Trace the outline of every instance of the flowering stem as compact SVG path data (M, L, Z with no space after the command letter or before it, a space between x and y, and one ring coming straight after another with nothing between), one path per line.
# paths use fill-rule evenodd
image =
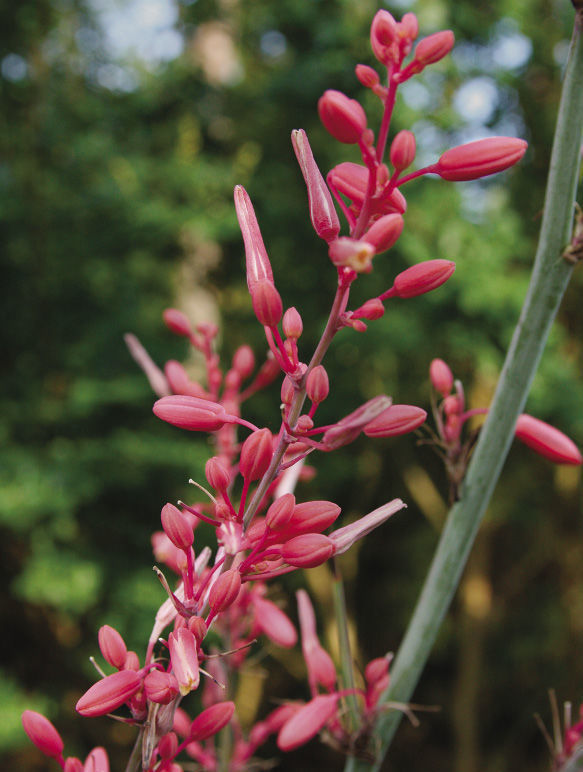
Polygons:
M442 620L449 606L511 443L516 420L523 407L553 321L574 267L560 257L570 238L583 132L583 44L582 39L583 16L577 13L565 76L553 147L539 242L528 292L505 362L490 411L481 433L461 491L461 499L450 511L435 555L411 621L391 671L391 684L380 700L406 702L410 699L430 652ZM374 765L359 761L348 761L345 771L378 770L400 721L402 714L392 711L380 716L377 727L381 750Z
M353 664L348 631L348 620L346 606L343 580L337 560L332 559L334 576L332 583L332 592L335 615L338 628L338 638L341 662L342 682L344 689L355 689ZM359 725L359 715L357 699L354 694L350 694L346 699L350 721L351 732L356 731Z

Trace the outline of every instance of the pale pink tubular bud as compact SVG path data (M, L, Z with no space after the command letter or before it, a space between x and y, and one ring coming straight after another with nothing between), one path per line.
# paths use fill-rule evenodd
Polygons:
M191 723L189 734L189 740L200 742L216 734L226 726L230 721L235 710L235 704L230 701L224 701L214 705L201 712Z
M365 516L348 525L334 531L331 535L330 540L334 543L335 554L341 554L345 552L358 540L362 538L384 522L395 513L407 507L401 499L394 499Z
M366 127L366 115L361 105L355 100L351 99L341 92L334 90L326 90L318 102L318 111L322 123L329 133L340 142L348 144L355 144L359 142Z
M358 273L369 273L372 269L372 259L375 253L375 248L367 241L363 240L357 240L350 237L340 237L329 244L329 256L335 266L340 267L346 267L351 269Z
M292 144L307 188L311 223L318 236L328 242L337 237L340 230L340 222L332 200L331 195L313 156L306 133L303 129L291 131Z
M265 517L265 521L268 527L272 530L280 530L286 527L292 516L296 503L295 496L291 493L286 493L274 501L270 506Z
M336 504L332 502L324 500L315 500L317 501L304 502L295 506L286 530L297 535L304 533L318 533L330 527L337 519L341 512L341 508Z
M267 280L259 280L251 287L250 292L254 311L258 320L263 326L274 327L278 324L282 317L283 311L283 306L281 298L273 283Z
M182 312L173 308L168 308L163 313L163 321L170 330L176 334L181 336L190 337L192 333L192 328L189 318Z
M334 715L337 710L338 694L331 694L327 695L318 695L305 705L299 709L283 727L279 733L277 740L278 747L283 751L290 751L304 744L317 735L319 732Z
M173 544L179 549L187 552L192 545L194 540L194 536L193 529L189 521L181 511L177 509L174 505L168 503L161 509L161 520L164 531Z
M84 766L82 762L78 758L74 757L68 757L65 761L63 772L84 772Z
M141 683L141 679L138 673L132 670L123 670L105 677L92 686L78 701L76 705L77 712L86 717L91 717L104 715L121 706L137 692Z
M427 417L426 411L416 406L394 404L364 427L364 435L371 437L388 437L397 436L408 433L415 430L424 423Z
M517 421L515 432L515 437L539 454L558 464L564 464L579 465L583 462L583 458L580 451L570 438L554 427L528 414L522 414Z
M435 357L430 364L429 373L431 382L434 389L445 398L449 395L453 387L454 380L452 371L444 360Z
M158 753L162 759L172 759L177 755L178 745L178 736L173 732L169 732L161 738L157 746Z
M179 693L179 685L175 676L171 673L164 672L157 670L151 670L146 676L144 680L144 687L148 700L156 703L165 705L170 703Z
M37 712L29 710L25 710L22 715L21 719L24 730L33 743L44 755L58 760L62 758L62 752L64 748L64 744L57 730L51 722L41 714Z
M180 694L184 696L193 690L197 689L200 681L200 676L196 641L194 635L188 628L183 627L169 634L168 646L173 674L178 684Z
M309 399L315 404L319 404L325 400L329 393L329 381L327 373L323 365L318 365L309 372L306 382L306 392Z
M109 762L106 750L102 747L96 747L90 752L85 761L84 768L84 772L110 772Z
M395 278L391 294L403 299L415 297L426 293L439 287L449 279L455 270L455 263L444 259L437 259L423 262L410 267L401 273Z
M221 574L217 580L213 585L209 594L209 604L212 610L216 613L222 612L235 602L241 588L241 577L239 571L235 569L229 569Z
M450 30L444 30L435 33L421 40L416 46L412 64L418 63L424 67L439 61L447 55L451 50L455 42L454 33Z
M361 84L365 87L372 88L379 85L380 81L379 75L372 67L362 64L358 64L355 69L356 75Z
M322 441L329 449L335 449L351 442L359 435L365 425L369 423L392 404L391 398L385 395L378 395L365 403L354 411L343 418L334 426L325 432Z
M250 376L255 366L255 358L251 347L247 345L241 345L235 352L232 362L233 368L238 372L242 379L244 379Z
M250 481L258 480L264 475L268 468L272 459L273 451L273 438L269 429L265 428L254 432L246 439L242 446L240 456L240 471L245 480Z
M297 643L297 633L292 623L285 613L274 604L272 602L258 596L253 596L253 604L255 608L255 617L256 623L265 635L276 644L285 648L291 648Z
M403 229L404 221L401 215L396 213L392 213L384 215L378 219L364 235L363 239L373 247L376 254L382 253L392 247L398 239Z
M204 388L197 383L191 380L182 364L175 360L168 360L164 367L164 372L171 389L174 393L202 398L206 398L206 392Z
M336 669L330 655L321 647L317 634L315 613L308 594L304 590L300 590L296 593L302 643L302 652L307 665L310 687L314 692L318 683L331 692L335 687L337 678Z
M154 403L153 412L157 417L175 426L192 431L204 431L213 432L219 430L230 418L221 404L195 397L180 395L172 396L164 397Z
M462 181L473 180L505 170L519 161L527 150L527 142L521 139L506 137L493 137L472 142L455 147L445 152L431 170L446 180L453 181Z
M330 538L321 534L309 533L310 534L300 535L295 537L282 546L281 554L286 563L292 566L302 568L311 568L322 564L328 560L335 552L335 547Z
M130 333L124 334L124 340L131 355L146 376L154 393L160 397L166 396L171 393L171 389L164 374L152 359L137 337Z
M246 260L247 284L250 291L257 282L265 280L273 284L273 273L250 198L242 186L237 185L234 190L234 197L237 216L245 246Z
M301 335L303 331L303 324L301 316L295 307L287 309L283 316L282 325L282 329L285 336L296 341Z
M227 490L231 480L231 477L229 471L224 465L218 457L215 456L208 459L205 465L205 475L209 484L213 489L223 493Z
M123 639L119 632L109 625L103 625L98 632L98 643L102 654L104 658L109 664L118 669L122 669L124 667L127 655L127 648Z
M415 158L416 150L416 142L414 134L410 131L406 130L401 130L394 138L390 148L390 161L394 168L400 172L410 166Z

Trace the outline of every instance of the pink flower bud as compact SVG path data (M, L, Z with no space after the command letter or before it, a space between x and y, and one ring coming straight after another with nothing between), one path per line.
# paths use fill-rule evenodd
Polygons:
M194 536L193 529L189 521L180 510L173 505L168 503L161 509L161 520L164 531L173 544L179 549L183 551L188 551L192 545L194 540Z
M418 63L424 67L440 60L446 56L452 50L455 40L454 33L450 30L443 30L428 36L420 41L416 46L412 63Z
M208 459L205 465L205 475L209 484L213 489L223 493L227 490L231 480L231 477L229 471L221 461L219 457L214 456Z
M431 381L433 388L445 398L450 394L454 380L452 371L444 360L436 358L431 361L429 372Z
M406 130L401 130L395 137L390 148L390 161L394 168L400 172L410 166L415 158L416 148L416 142L414 134L410 131Z
M173 308L168 308L163 313L163 319L167 327L176 334L181 336L190 337L192 333L192 328L189 318L182 312Z
M198 647L200 647L207 633L207 627L205 622L203 618L198 616L191 616L188 621L188 629L193 633Z
M452 394L445 397L443 403L443 409L446 416L449 416L459 414L463 411L463 404L459 398L457 394Z
M379 218L364 235L363 239L373 247L376 254L382 253L394 245L401 234L404 224L403 217L399 214L394 213L387 214Z
M169 360L164 367L164 372L169 385L174 394L193 396L199 398L206 398L206 392L204 388L197 383L190 380L187 373L182 364L175 360Z
M392 399L384 395L378 395L365 403L354 411L337 422L337 424L325 432L322 441L327 450L332 450L352 442L360 433L366 424L370 423L373 419L391 405Z
M64 744L58 732L52 723L40 713L29 710L25 710L22 715L21 719L24 730L33 743L44 755L58 760L62 759L62 752L64 748Z
M468 143L451 149L445 152L431 170L446 180L453 181L463 181L476 179L502 171L518 162L524 154L527 148L527 143L521 139L505 137L494 137Z
M522 414L517 421L515 432L515 437L539 454L558 464L564 464L579 465L583 462L583 458L579 450L570 438L557 429L546 423L527 414Z
M254 432L246 439L242 446L240 454L240 471L245 480L250 481L258 480L264 475L268 468L272 459L273 451L273 438L271 432L266 428Z
M293 399L296 392L295 388L291 380L287 377L285 377L282 382L281 391L281 398L282 402L286 405L290 405Z
M161 419L175 426L192 431L203 431L214 432L221 428L225 423L230 422L230 418L220 404L195 397L179 395L167 396L154 403L153 410L154 414Z
M177 735L173 732L169 732L160 739L157 747L159 755L163 759L172 759L176 756L178 747L178 740Z
M294 495L290 493L286 493L274 501L270 506L266 514L265 521L268 527L272 530L280 530L286 527L292 516L294 509L296 500Z
M319 733L319 732L335 714L337 710L338 694L331 694L327 695L318 695L296 712L280 731L277 740L277 745L283 751L290 751L307 742Z
M174 714L173 729L180 737L185 738L189 736L191 720L187 713L181 708L177 708Z
M336 521L341 512L341 508L333 502L322 500L317 500L301 503L296 505L286 529L288 533L297 535L305 533L318 533L326 529Z
M275 327L281 319L283 312L283 306L281 298L273 283L267 280L259 280L254 284L250 290L253 307L256 317L262 325L270 327Z
M104 658L109 664L118 669L122 669L124 667L127 655L127 648L123 639L118 631L108 625L104 625L99 629L98 636L98 641L101 652Z
M318 236L328 242L337 237L340 230L340 223L330 193L315 161L305 131L301 129L292 131L291 138L295 153L307 187L311 223Z
M356 75L361 84L365 87L372 88L379 85L380 81L379 75L372 67L362 64L358 64L355 69Z
M346 267L351 269L358 273L369 273L372 269L372 259L375 253L375 249L368 241L353 239L349 237L341 237L330 243L329 248L329 255L334 265L338 267Z
M399 33L400 37L413 41L417 38L419 26L417 18L415 14L410 11L403 16L398 26L399 28Z
M370 684L373 684L387 676L389 670L390 658L386 657L381 657L371 660L366 666L364 673L366 681Z
M241 577L239 571L235 569L229 569L221 574L217 580L213 585L209 594L209 604L215 614L223 611L235 602L241 588Z
M334 543L327 537L321 534L309 533L310 534L300 535L295 537L282 546L281 553L284 560L291 566L303 568L310 568L320 565L328 560L335 552Z
M359 142L366 127L366 115L361 105L355 100L351 99L341 92L334 90L327 90L318 102L318 111L323 125L334 138L341 142L349 144L355 144Z
M65 761L63 772L84 772L84 766L82 762L76 757L68 757Z
M299 313L295 307L288 308L283 316L282 325L283 333L288 338L296 340L301 336L303 329L303 325L301 317Z
M276 644L285 648L291 648L297 643L297 633L292 623L285 613L278 608L275 604L256 595L253 598L253 603L255 610L255 622L262 632Z
M372 50L376 58L381 62L386 65L393 63L398 57L398 51L394 45L397 41L397 23L391 14L385 10L380 10L375 15L372 22L370 36Z
M233 715L235 708L235 704L230 701L225 701L214 705L201 712L192 722L190 729L189 736L192 741L201 742L216 734L229 723Z
M151 670L146 676L144 680L144 687L147 699L158 704L168 705L179 693L179 685L175 676L171 673L163 672L159 670Z
M273 275L271 265L264 244L251 201L247 193L243 187L239 185L234 188L234 195L237 217L244 241L246 256L246 263L247 283L250 292L257 282L265 280L273 284Z
M255 366L255 358L251 347L247 345L241 345L235 352L232 363L233 368L238 372L242 379L244 379L250 376Z
M361 318L369 320L375 320L380 318L385 314L385 309L382 301L378 298L373 298L368 300L358 309L353 312L353 316L356 318Z
M183 627L169 634L168 646L173 674L178 684L180 694L184 696L193 690L197 689L200 681L199 663L196 642L193 633L187 628Z
M96 747L90 752L85 761L84 772L110 772L110 768L107 753L103 747Z
M365 435L371 437L388 437L401 435L413 431L424 423L427 417L426 411L416 406L394 404L372 421L364 427L364 431Z
M306 392L308 397L313 403L318 405L326 399L329 393L329 380L325 369L323 365L318 365L309 372L306 382Z
M455 262L441 259L435 259L414 265L402 272L395 278L393 287L386 296L395 295L403 299L412 298L436 289L448 280L455 270Z
M370 513L348 525L334 531L329 539L334 543L335 550L335 554L342 554L348 550L356 541L362 538L384 522L391 516L407 506L399 499L395 499Z
M124 665L124 670L132 670L136 672L140 669L140 664L138 656L136 652L130 650L127 652L126 659Z
M137 672L130 670L123 670L105 677L92 686L78 701L76 705L77 712L86 717L91 717L104 715L121 706L137 692L140 687L141 679Z

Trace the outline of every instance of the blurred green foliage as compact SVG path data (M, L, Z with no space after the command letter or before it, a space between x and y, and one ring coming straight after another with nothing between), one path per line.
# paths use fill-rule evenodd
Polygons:
M209 445L152 419L150 389L123 346L123 333L132 329L159 363L189 354L161 325L162 309L177 304L201 322L205 311L221 318L223 357L248 340L260 356L266 347L244 286L242 247L231 202L233 184L244 183L254 202L284 303L297 306L305 321L300 353L310 355L336 282L324 248L310 227L302 181L288 140L291 128L304 127L323 171L355 154L329 138L318 124L315 103L325 88L338 88L362 99L373 117L380 110L355 80L353 64L373 62L367 40L369 22L379 5L371 0L201 0L180 4L177 26L185 41L184 53L158 67L113 59L99 23L99 0L23 0L1 10L0 231L2 238L0 516L5 644L9 649L0 686L0 740L6 769L42 770L15 717L25 706L46 710L62 730L70 753L86 753L93 743L113 746L113 769L121 768L130 735L109 723L76 720L71 707L92 676L86 658L97 651L96 630L107 621L141 654L162 594L150 570L149 537L163 502L187 496L187 477L201 477ZM360 278L354 290L354 306L391 284L396 273L419 261L443 256L458 263L453 280L431 296L399 302L364 335L344 331L326 360L334 391L320 412L330 422L382 390L399 402L428 405L427 368L434 355L446 359L463 381L473 406L487 404L522 303L535 244L559 91L560 67L573 16L568 0L499 0L495 3L439 0L386 4L397 16L408 7L418 14L423 33L451 26L458 42L455 55L420 76L398 99L394 127L415 129L421 154L430 158L483 130L526 136L531 146L520 167L493 180L456 186L432 179L410 185L405 233L390 254L376 259L374 274ZM415 700L444 706L440 714L423 715L420 729L403 728L386 769L431 770L547 770L546 748L531 715L548 712L546 687L577 704L583 693L583 559L580 475L555 469L520 447L512 452L461 590ZM299 495L335 499L349 516L364 513L396 495L409 501L409 509L361 547L357 562L348 563L350 606L358 625L362 661L397 648L437 538L433 526L447 487L437 458L410 439L356 443L352 450L314 459L319 475ZM528 410L583 441L581 272L577 269L528 403ZM303 754L281 760L280 769L341 768L340 760L315 744ZM279 395L277 386L250 401L248 419L276 428ZM480 119L463 111L463 87L479 80L495 90ZM306 696L306 686L288 679L284 696Z

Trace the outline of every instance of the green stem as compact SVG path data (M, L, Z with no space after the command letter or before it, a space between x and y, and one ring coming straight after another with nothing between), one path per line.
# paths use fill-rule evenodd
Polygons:
M583 44L581 40L581 18L577 14L566 70L553 147L539 242L528 292L505 362L488 418L482 430L463 485L460 501L451 509L412 619L392 668L391 684L381 700L406 702L410 699L429 655L442 620L450 604L481 521L499 476L513 437L515 423L522 410L552 324L574 267L560 257L571 236L574 203L578 178L583 121ZM401 719L401 713L393 711L380 715L377 728L381 749L375 765L352 761L346 768L354 772L379 768Z
M130 757L125 768L125 772L136 772L142 766L141 761L142 741L144 730L141 726L135 741Z
M338 628L338 638L341 662L342 684L343 689L355 689L354 672L348 632L348 621L343 581L337 561L333 559L334 577L332 583L332 592L335 615ZM355 694L349 694L345 698L349 713L351 732L357 731L359 724L359 717L358 702Z

